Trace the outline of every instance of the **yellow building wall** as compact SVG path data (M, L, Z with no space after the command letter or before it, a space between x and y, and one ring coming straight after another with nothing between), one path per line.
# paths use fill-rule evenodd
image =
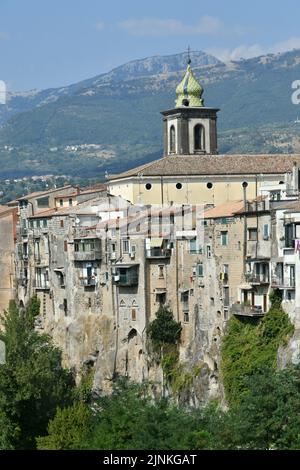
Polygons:
M264 175L258 178L254 176L241 175L239 176L221 176L186 178L182 177L169 177L143 178L112 182L110 183L109 188L110 193L119 197L119 195L135 204L141 203L146 204L182 204L186 203L193 204L210 204L217 205L228 201L239 200L243 200L243 190L242 183L247 181L248 185L246 195L248 199L254 198L260 194L259 191L260 186L265 186L269 184L278 184L284 175ZM148 191L145 186L148 182L153 186ZM175 188L177 183L182 183L182 189ZM213 187L208 190L207 183L212 183Z

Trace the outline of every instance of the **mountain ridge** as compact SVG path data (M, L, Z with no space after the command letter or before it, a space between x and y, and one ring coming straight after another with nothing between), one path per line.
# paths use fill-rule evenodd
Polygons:
M162 148L162 127L160 111L174 106L176 84L181 80L186 64L186 54L177 54L166 58L154 56L149 66L149 59L133 61L116 68L107 74L103 74L67 87L42 92L40 103L35 102L35 107L13 115L0 127L0 151L1 175L15 171L35 174L42 170L53 173L94 175L109 171L118 172L120 165L125 169L148 160L150 155L160 155ZM298 111L291 101L291 83L300 76L300 50L274 54L225 64L200 53L192 53L194 73L204 86L205 105L219 107L220 153L269 153L299 151L300 143L299 128L293 124ZM34 93L31 100L38 100ZM143 75L137 76L136 69Z

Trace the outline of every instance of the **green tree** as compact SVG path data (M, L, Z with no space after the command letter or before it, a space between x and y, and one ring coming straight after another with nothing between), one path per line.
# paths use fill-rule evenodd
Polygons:
M156 319L152 321L148 327L148 334L153 343L157 345L161 346L165 344L176 344L180 339L182 328L181 323L179 323L174 320L172 312L165 307L161 307L156 314Z
M74 382L72 374L61 366L61 351L53 346L49 336L34 331L34 319L39 307L37 299L33 299L24 311L20 311L15 303L11 302L9 309L2 317L3 330L0 334L0 338L6 345L6 363L0 366L0 404L1 434L6 438L0 440L0 446L4 448L27 449L35 448L35 436L45 434L49 420L54 416L58 406L63 407L71 403L74 386Z
M49 435L37 438L37 448L40 450L58 450L81 449L91 424L91 411L87 405L81 402L76 402L69 407L62 409L59 408L54 418L49 422L48 429L48 434Z

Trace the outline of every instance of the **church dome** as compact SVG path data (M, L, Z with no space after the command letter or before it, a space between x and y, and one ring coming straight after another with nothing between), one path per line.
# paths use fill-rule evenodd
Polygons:
M194 75L189 62L184 78L176 88L176 107L188 106L191 107L204 107L204 101L202 98L203 92L203 88L194 76Z

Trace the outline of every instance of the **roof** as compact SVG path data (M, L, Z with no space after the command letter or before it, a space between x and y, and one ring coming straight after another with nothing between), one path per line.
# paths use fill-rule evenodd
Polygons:
M280 209L286 209L286 213L300 212L300 200L290 202L286 201L287 203L283 205L280 206Z
M217 206L211 209L206 210L204 213L204 218L208 219L211 218L231 217L240 210L242 210L244 205L243 200L237 200L239 201L235 201L227 202L223 204Z
M102 184L103 187L93 188L82 190L77 191L79 192L75 192L65 195L60 195L56 196L56 199L66 199L77 196L90 194L97 193L101 192L106 190L107 186L107 185ZM62 187L61 189L63 189Z
M109 181L125 178L140 176L171 176L224 175L249 175L272 174L282 174L293 169L294 163L300 167L300 154L276 154L254 155L249 154L245 155L185 155L167 156L116 175L110 176Z
M12 214L17 211L17 208L15 207L10 207L6 205L1 205L0 208L0 217L7 215Z
M48 190L44 191L38 191L28 194L17 199L19 201L26 200L37 197L46 195L55 192L67 189L74 188L74 186L72 185L68 185L58 188L52 188Z

